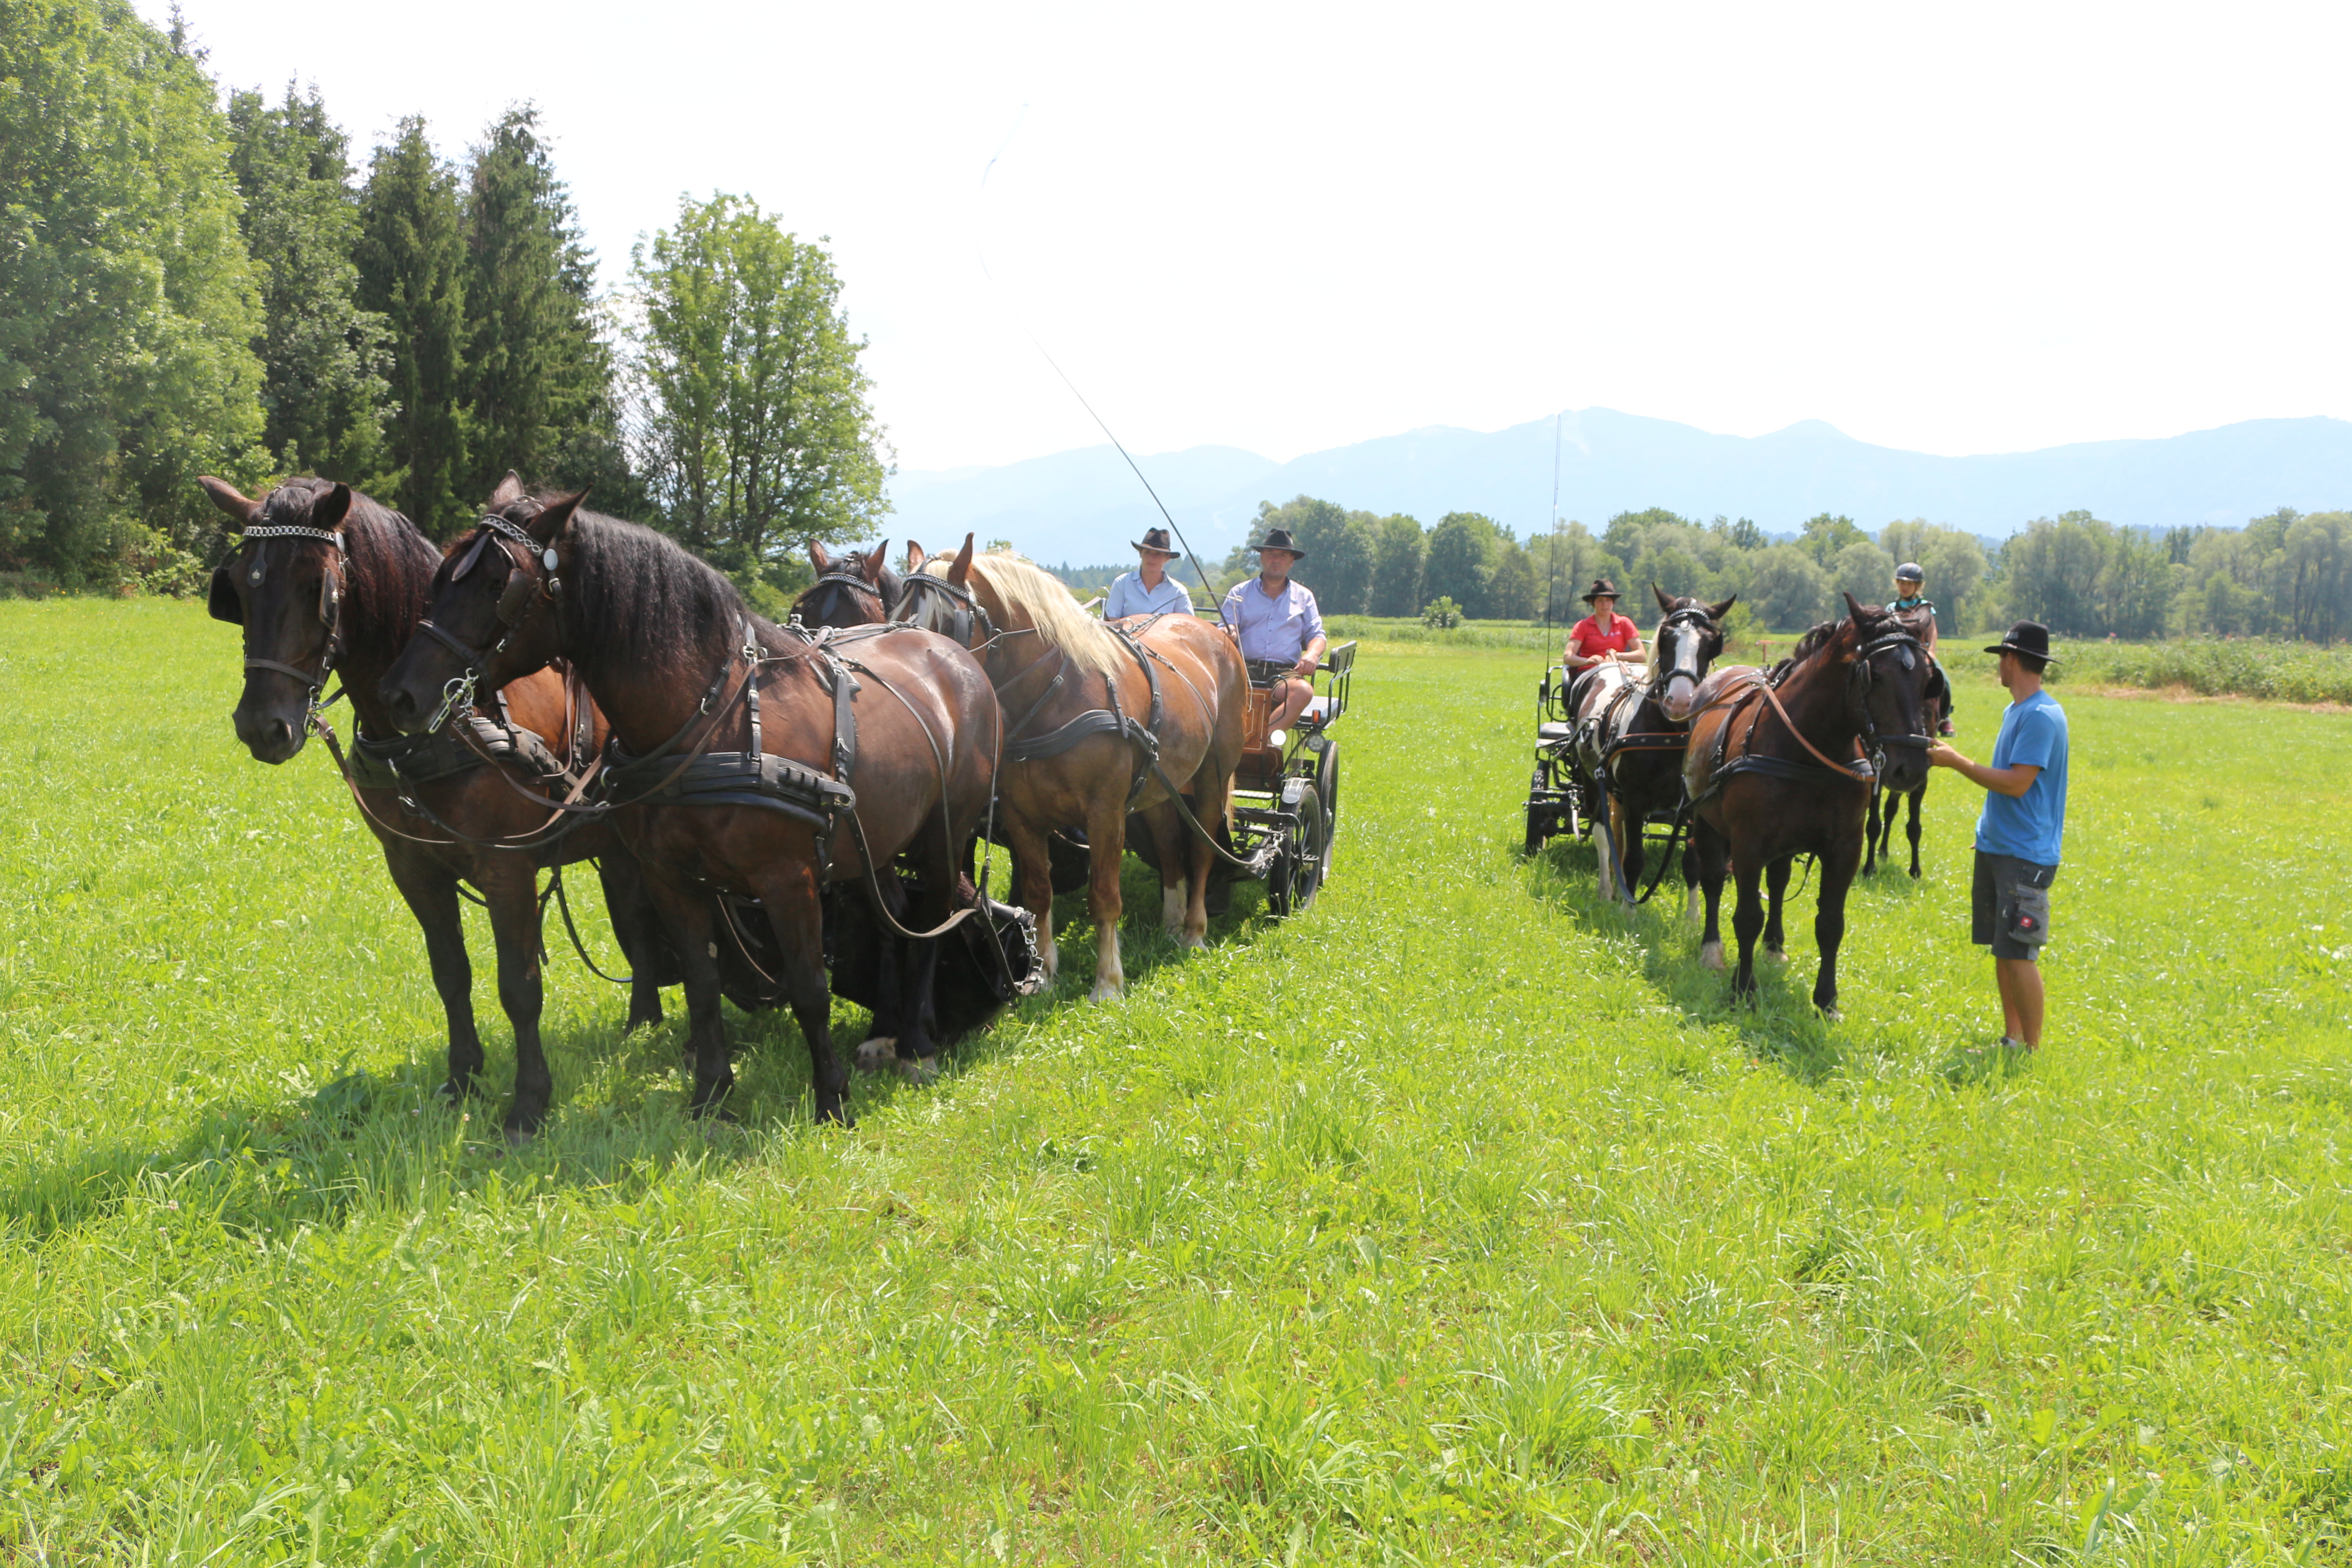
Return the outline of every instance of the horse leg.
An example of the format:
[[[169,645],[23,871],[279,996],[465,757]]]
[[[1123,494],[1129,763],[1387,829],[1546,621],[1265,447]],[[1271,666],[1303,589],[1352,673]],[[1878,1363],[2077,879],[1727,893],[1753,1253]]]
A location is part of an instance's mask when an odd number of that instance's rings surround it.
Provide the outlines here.
[[[662,1023],[665,1017],[660,988],[675,962],[666,936],[646,892],[642,871],[634,856],[621,850],[600,857],[594,864],[616,940],[630,968],[630,1001],[624,1034]]]
[[[902,1073],[919,1081],[935,1075],[940,1045],[936,1037],[935,984],[940,940],[901,941],[905,943],[902,961],[902,1025],[897,1048]],[[921,896],[912,901],[910,929],[930,931],[947,921],[956,906],[960,889],[960,869],[949,847],[953,837],[940,808],[918,831],[908,851]]]
[[[1785,961],[1785,937],[1783,924],[1783,909],[1787,887],[1792,868],[1793,857],[1785,857],[1772,862],[1766,868],[1764,876],[1769,900],[1768,914],[1763,934],[1764,953],[1767,959],[1775,962]]]
[[[1821,888],[1814,929],[1820,953],[1820,969],[1812,994],[1813,1005],[1827,1017],[1838,1017],[1837,956],[1845,926],[1844,903],[1856,868],[1850,843],[1822,856],[1819,864]]]
[[[904,1025],[905,974],[908,958],[902,941],[877,914],[875,922],[877,960],[875,1001],[867,1037],[856,1047],[853,1058],[860,1071],[881,1071],[899,1060],[898,1045]],[[901,881],[894,869],[877,878],[884,906],[890,917],[906,924],[907,904]],[[866,896],[862,884],[843,885],[835,897],[859,900]]]
[[[445,1098],[457,1099],[470,1093],[484,1060],[470,995],[471,973],[457,897],[457,877],[444,867],[421,854],[387,853],[387,860],[394,883],[422,930],[435,987],[443,1004],[447,1026],[447,1077],[440,1091]]]
[[[1919,787],[1909,795],[1906,829],[1910,847],[1909,877],[1916,880],[1921,875],[1921,864],[1919,848],[1922,833],[1922,811],[1926,784],[1924,780]]]
[[[1100,1003],[1118,996],[1125,987],[1118,932],[1123,906],[1119,878],[1123,868],[1126,803],[1123,792],[1114,788],[1099,792],[1089,805],[1087,819],[1089,877],[1088,905],[1098,940],[1096,981],[1087,999]]]
[[[1758,990],[1754,969],[1754,954],[1757,939],[1765,928],[1764,906],[1759,892],[1759,868],[1735,858],[1733,869],[1738,884],[1738,899],[1733,922],[1740,953],[1733,984],[1734,999],[1752,1000]]]
[[[685,1058],[693,1080],[688,1107],[693,1115],[725,1114],[719,1104],[735,1082],[729,1061],[721,1008],[720,979],[717,961],[717,906],[712,896],[648,867],[646,879],[648,891],[671,936],[681,964],[688,1023]]]
[[[1881,807],[1882,789],[1874,781],[1870,787],[1865,828],[1865,844],[1868,853],[1861,871],[1864,876],[1874,876],[1879,851],[1878,843],[1881,826]],[[1888,813],[1888,823],[1891,830],[1892,809]]]
[[[1726,845],[1721,836],[1702,819],[1694,822],[1689,854],[1696,858],[1696,889],[1704,900],[1704,922],[1698,958],[1703,967],[1719,972],[1724,966],[1719,921],[1719,906],[1725,874]]]
[[[842,1100],[849,1081],[847,1068],[833,1050],[830,1036],[831,996],[824,963],[820,888],[813,864],[787,859],[765,866],[754,881],[782,955],[782,981],[786,999],[809,1047],[814,1120],[846,1124],[850,1119]],[[697,1110],[704,1104],[704,1063],[697,1060]],[[731,1076],[709,1098],[714,1100],[732,1083]]]
[[[1185,943],[1191,856],[1191,837],[1177,816],[1173,804],[1163,803],[1139,814],[1155,844],[1161,887],[1161,922],[1165,933]]]
[[[508,1142],[519,1145],[533,1135],[543,1121],[552,1092],[551,1076],[544,1056],[540,1024],[543,1005],[543,980],[541,963],[541,918],[536,896],[536,868],[529,856],[513,852],[488,852],[478,857],[474,877],[485,895],[496,945],[499,1001],[514,1031],[516,1070],[513,1101],[504,1123]]]
[[[1596,821],[1592,841],[1596,851],[1600,898],[1605,901],[1615,900],[1617,878],[1613,798],[1605,794],[1601,795],[1601,810]]]
[[[1183,942],[1189,948],[1204,948],[1207,924],[1206,895],[1215,859],[1211,845],[1177,820],[1175,826],[1187,846],[1188,885]],[[1194,779],[1194,791],[1191,804],[1194,820],[1213,835],[1230,809],[1231,768],[1221,771],[1206,763]]]
[[[1015,902],[1034,914],[1043,976],[1049,986],[1057,980],[1059,968],[1058,950],[1054,937],[1050,858],[1046,837],[1028,817],[1009,812],[1001,818],[1012,851]]]
[[[1646,852],[1643,836],[1643,817],[1630,810],[1620,797],[1613,795],[1610,798],[1610,811],[1613,838],[1621,847],[1619,858],[1620,891],[1622,901],[1630,908],[1633,903],[1645,863]]]

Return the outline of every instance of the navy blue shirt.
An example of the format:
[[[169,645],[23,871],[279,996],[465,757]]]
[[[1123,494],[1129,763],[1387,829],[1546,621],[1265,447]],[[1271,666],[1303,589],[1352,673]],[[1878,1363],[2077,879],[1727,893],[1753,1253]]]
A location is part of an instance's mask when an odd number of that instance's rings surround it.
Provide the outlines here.
[[[2060,863],[2067,787],[2068,726],[2063,709],[2044,690],[2011,703],[2004,711],[1990,765],[1997,769],[2030,764],[2042,770],[2021,796],[1989,791],[1977,827],[1977,848],[2053,867]]]

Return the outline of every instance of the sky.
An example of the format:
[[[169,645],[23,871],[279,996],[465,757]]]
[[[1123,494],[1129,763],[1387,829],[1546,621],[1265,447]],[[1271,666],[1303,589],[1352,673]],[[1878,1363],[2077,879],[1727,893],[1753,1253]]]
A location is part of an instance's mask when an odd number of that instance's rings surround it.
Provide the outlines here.
[[[714,190],[751,196],[802,237],[828,236],[898,464],[916,470],[1005,463],[1101,439],[1048,353],[1133,451],[1238,446],[1276,459],[1433,424],[1492,430],[1570,408],[1605,406],[1753,437],[1811,417],[1882,446],[1955,455],[2182,432],[2257,416],[2352,416],[2352,297],[2341,271],[2352,241],[2352,130],[2336,79],[2352,48],[2352,5],[2234,4],[1318,5],[846,5],[407,0],[394,9],[290,0],[183,0],[193,35],[228,86],[315,84],[362,152],[415,113],[454,156],[511,100],[539,103],[608,285],[625,285],[631,245]]]

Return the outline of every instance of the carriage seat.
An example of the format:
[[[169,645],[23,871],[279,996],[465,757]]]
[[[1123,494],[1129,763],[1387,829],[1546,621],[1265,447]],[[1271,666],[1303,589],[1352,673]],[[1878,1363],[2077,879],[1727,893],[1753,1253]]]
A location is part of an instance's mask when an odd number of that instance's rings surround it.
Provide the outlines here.
[[[1326,721],[1329,712],[1329,702],[1327,696],[1318,694],[1310,700],[1302,710],[1297,721],[1307,726],[1318,726]]]
[[[1570,737],[1574,729],[1571,724],[1564,722],[1543,722],[1538,725],[1538,744],[1547,744],[1567,742]]]

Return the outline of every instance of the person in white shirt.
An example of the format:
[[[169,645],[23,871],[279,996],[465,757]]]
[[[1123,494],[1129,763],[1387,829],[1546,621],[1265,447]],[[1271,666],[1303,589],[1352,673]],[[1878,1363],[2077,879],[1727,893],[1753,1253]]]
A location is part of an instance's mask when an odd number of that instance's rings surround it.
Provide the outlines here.
[[[1327,646],[1324,628],[1313,591],[1289,580],[1289,574],[1304,556],[1288,530],[1276,529],[1253,547],[1260,556],[1261,574],[1234,586],[1224,599],[1223,613],[1228,631],[1236,637],[1254,684],[1275,689],[1277,700],[1269,728],[1286,731],[1312,699],[1311,680]]]
[[[1118,576],[1109,591],[1102,612],[1106,621],[1160,613],[1191,613],[1192,606],[1188,590],[1165,574],[1166,566],[1179,552],[1171,547],[1168,529],[1152,528],[1134,546],[1141,559],[1138,570]]]

